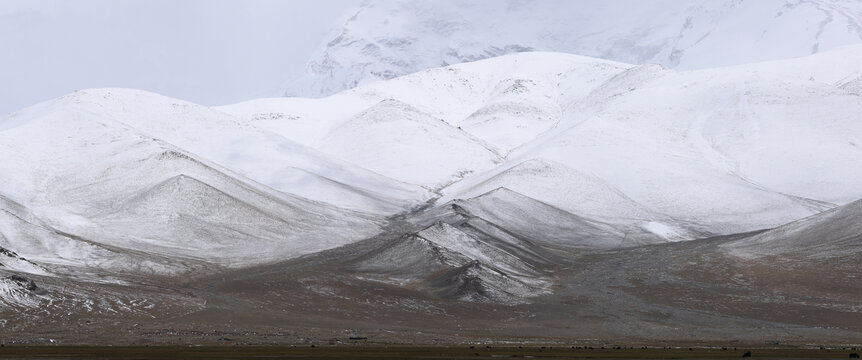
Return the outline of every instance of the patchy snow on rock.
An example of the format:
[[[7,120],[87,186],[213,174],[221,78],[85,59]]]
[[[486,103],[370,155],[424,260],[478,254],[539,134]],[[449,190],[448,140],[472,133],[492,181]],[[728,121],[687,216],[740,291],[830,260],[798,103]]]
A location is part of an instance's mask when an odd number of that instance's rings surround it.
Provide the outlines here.
[[[492,234],[467,224],[456,227],[440,221],[418,232],[403,237],[363,257],[353,266],[354,270],[383,276],[386,281],[402,284],[406,283],[428,287],[439,296],[467,301],[512,304],[528,303],[530,298],[548,293],[550,281],[540,268],[549,261],[533,249],[536,245],[526,244],[521,240],[506,234]]]
[[[806,218],[776,228],[759,234],[725,244],[720,246],[733,255],[745,258],[755,258],[776,255],[782,256],[793,255],[811,258],[846,256],[862,252],[862,205],[862,199],[855,202]]]
[[[33,274],[44,275],[48,273],[45,268],[25,258],[20,256],[16,253],[7,249],[0,247],[0,268],[18,272],[30,273]],[[5,240],[4,235],[0,234],[0,240],[4,243],[9,242]]]
[[[0,272],[0,301],[6,307],[21,309],[32,308],[40,306],[43,302],[49,299],[45,290],[38,287],[35,282],[19,275],[8,275],[8,273]]]

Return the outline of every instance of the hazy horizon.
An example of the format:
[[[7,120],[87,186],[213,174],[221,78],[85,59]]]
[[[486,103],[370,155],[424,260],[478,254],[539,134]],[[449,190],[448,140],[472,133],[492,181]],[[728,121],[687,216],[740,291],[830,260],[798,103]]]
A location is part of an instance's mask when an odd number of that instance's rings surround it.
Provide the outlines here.
[[[333,25],[357,0],[327,0],[308,2],[262,0],[253,2],[228,0],[211,1],[197,0],[178,1],[90,0],[70,2],[55,0],[1,0],[0,11],[0,68],[0,114],[5,114],[80,89],[106,87],[138,88],[207,105],[220,105],[263,96],[273,96],[287,79],[303,71],[307,60]]]

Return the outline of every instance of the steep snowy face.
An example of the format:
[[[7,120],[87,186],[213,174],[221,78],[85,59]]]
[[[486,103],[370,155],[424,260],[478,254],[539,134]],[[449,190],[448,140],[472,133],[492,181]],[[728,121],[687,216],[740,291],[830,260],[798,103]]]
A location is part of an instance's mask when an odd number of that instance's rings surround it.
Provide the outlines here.
[[[423,0],[417,1],[398,0],[394,1],[367,1],[347,15],[341,28],[335,29],[307,64],[307,74],[288,83],[286,91],[287,96],[323,96],[380,79],[387,79],[429,68],[482,59],[522,51],[557,51],[615,60],[634,64],[655,63],[682,69],[704,68],[802,56],[831,48],[862,42],[862,3],[851,0],[701,0],[689,1],[663,0],[647,1],[629,0],[615,1],[563,0],[535,1],[509,0],[477,2],[464,0],[442,1]]]

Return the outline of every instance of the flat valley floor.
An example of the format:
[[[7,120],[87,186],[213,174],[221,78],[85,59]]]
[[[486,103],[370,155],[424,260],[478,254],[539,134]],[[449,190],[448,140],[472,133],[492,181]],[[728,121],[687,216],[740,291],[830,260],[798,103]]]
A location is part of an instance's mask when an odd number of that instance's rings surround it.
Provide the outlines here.
[[[749,352],[753,358],[774,359],[849,359],[854,352],[851,348],[812,348],[774,347],[770,348],[714,347],[628,347],[624,348],[610,347],[601,348],[582,345],[503,345],[413,346],[389,346],[377,344],[349,344],[345,345],[298,346],[185,346],[119,347],[59,346],[5,346],[0,349],[0,358],[7,359],[110,359],[273,359],[467,359],[500,358],[577,359],[708,359],[739,358]]]

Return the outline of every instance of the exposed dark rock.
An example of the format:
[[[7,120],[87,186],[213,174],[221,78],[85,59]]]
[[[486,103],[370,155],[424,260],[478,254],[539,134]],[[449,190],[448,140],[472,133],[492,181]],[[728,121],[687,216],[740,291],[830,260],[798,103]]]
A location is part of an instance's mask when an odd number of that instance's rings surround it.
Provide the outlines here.
[[[33,280],[24,277],[19,275],[11,275],[5,278],[14,282],[20,286],[28,291],[41,295],[48,293],[43,289],[39,288]]]

